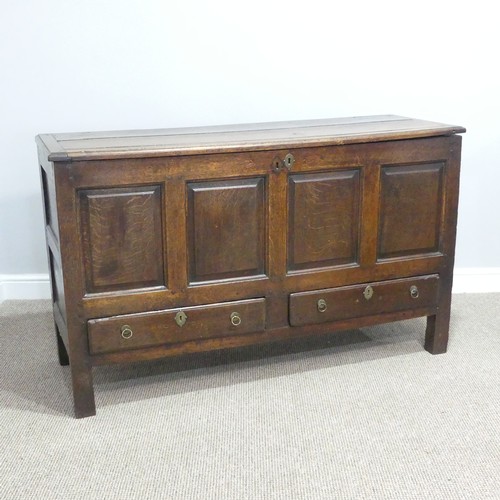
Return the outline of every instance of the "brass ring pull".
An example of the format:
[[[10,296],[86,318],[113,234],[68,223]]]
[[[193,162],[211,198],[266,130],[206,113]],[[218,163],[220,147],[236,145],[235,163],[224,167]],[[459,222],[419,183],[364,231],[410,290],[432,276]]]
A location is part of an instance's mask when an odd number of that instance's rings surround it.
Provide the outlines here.
[[[326,311],[327,309],[327,304],[325,299],[319,299],[317,303],[317,308],[320,313],[322,313]]]
[[[121,335],[123,339],[129,339],[133,336],[133,332],[130,326],[128,325],[123,325],[121,328]]]
[[[232,312],[230,316],[230,319],[233,326],[239,326],[241,323],[242,322],[241,317],[238,312]]]
[[[418,298],[419,296],[419,291],[417,286],[414,285],[410,287],[410,294],[412,298]]]

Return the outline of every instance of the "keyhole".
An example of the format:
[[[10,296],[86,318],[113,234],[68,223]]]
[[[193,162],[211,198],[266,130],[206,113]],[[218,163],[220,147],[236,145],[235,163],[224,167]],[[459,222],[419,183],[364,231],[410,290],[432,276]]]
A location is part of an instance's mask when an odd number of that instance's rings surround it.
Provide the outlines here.
[[[275,157],[272,162],[272,169],[276,172],[278,173],[280,170],[282,166],[282,162],[279,157]]]
[[[286,167],[290,171],[295,161],[294,156],[290,153],[289,153],[285,156],[284,161],[285,168]]]

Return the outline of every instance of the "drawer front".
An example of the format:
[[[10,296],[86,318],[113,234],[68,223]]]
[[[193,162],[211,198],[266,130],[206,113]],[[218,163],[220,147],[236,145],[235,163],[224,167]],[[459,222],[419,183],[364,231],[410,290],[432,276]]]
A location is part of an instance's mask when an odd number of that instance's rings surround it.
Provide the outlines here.
[[[290,325],[297,326],[329,322],[384,313],[436,306],[438,289],[439,275],[433,275],[424,276],[371,283],[290,294]]]
[[[97,319],[88,321],[88,329],[90,353],[95,354],[131,349],[147,347],[156,345],[237,335],[261,331],[265,330],[265,298],[259,298],[225,303],[197,306],[145,313],[133,314]]]

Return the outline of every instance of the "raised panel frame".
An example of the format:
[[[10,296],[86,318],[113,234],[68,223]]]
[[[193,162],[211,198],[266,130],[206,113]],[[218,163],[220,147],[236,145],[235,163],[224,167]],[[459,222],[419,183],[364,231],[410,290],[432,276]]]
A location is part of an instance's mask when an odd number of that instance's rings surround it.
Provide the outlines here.
[[[287,273],[293,273],[342,266],[354,266],[359,264],[361,212],[361,197],[362,174],[361,167],[346,168],[304,173],[290,174],[288,184],[288,224]]]
[[[141,289],[141,302],[137,302],[137,290],[124,290],[119,293],[86,294],[82,283],[83,309],[85,317],[90,318],[112,314],[122,314],[138,312],[145,308],[152,309],[190,305],[215,301],[219,302],[266,295],[272,297],[269,317],[277,317],[273,324],[283,325],[284,309],[282,294],[368,281],[372,279],[383,280],[395,275],[404,276],[441,272],[444,258],[450,252],[446,234],[443,235],[443,253],[401,258],[377,260],[377,225],[379,206],[378,188],[380,165],[429,162],[435,160],[447,161],[450,153],[449,138],[438,137],[387,142],[294,149],[295,162],[292,173],[309,173],[355,168],[360,168],[362,185],[362,220],[359,265],[330,267],[287,273],[287,235],[281,229],[287,221],[287,176],[284,170],[278,176],[269,169],[276,155],[284,157],[289,150],[279,150],[189,156],[168,158],[149,158],[147,164],[138,159],[112,162],[112,170],[109,163],[101,160],[76,162],[70,165],[71,185],[77,189],[89,189],[104,185],[129,186],[138,181],[137,172],[141,171],[141,179],[149,184],[162,183],[169,215],[166,219],[168,274],[168,289],[160,287]],[[269,253],[267,258],[265,275],[203,282],[190,282],[187,275],[188,259],[186,248],[186,183],[240,178],[263,177],[266,183],[268,237]],[[445,185],[453,184],[455,175],[448,161]]]
[[[263,277],[267,276],[268,222],[268,190],[265,176],[256,176],[247,178],[212,179],[201,181],[187,181],[186,186],[187,215],[186,213],[188,268],[188,286],[201,285],[216,281],[230,281]]]
[[[78,191],[81,236],[83,255],[86,294],[91,294],[154,288],[167,288],[167,269],[165,259],[164,224],[164,206],[165,202],[161,185],[151,185],[130,186],[94,189],[83,189]]]
[[[441,161],[405,164],[386,164],[381,166],[380,173],[380,190],[377,253],[377,261],[390,259],[407,258],[442,253],[442,242],[444,211],[444,192],[446,161]]]

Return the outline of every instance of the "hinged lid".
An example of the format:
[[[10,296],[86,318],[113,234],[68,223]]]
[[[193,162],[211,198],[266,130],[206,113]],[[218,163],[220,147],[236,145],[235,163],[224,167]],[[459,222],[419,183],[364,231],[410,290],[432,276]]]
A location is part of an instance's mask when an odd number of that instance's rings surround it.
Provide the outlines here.
[[[449,135],[465,132],[463,127],[443,124],[391,115],[281,122],[239,125],[151,130],[54,134],[43,134],[36,137],[49,152],[48,160],[53,161],[63,161],[163,156],[202,154],[206,153],[263,150],[316,146],[334,145]]]

